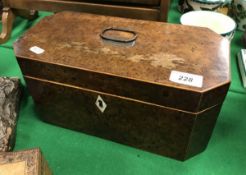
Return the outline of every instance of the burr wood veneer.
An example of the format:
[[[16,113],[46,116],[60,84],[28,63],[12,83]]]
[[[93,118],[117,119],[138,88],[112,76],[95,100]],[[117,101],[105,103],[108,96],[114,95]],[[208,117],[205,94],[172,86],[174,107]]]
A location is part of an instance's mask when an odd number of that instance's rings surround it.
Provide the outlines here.
[[[64,127],[80,131],[117,142],[181,160],[184,160],[203,151],[206,147],[210,137],[230,83],[229,60],[229,41],[206,28],[201,28],[148,21],[68,12],[63,12],[44,19],[20,38],[14,45],[15,54],[26,80],[29,91],[33,97],[41,118],[45,121]]]

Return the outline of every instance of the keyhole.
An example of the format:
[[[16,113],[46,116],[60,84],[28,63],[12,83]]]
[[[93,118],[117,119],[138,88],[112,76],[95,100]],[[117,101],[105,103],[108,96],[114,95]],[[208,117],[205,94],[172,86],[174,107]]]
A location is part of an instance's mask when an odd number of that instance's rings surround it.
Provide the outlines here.
[[[103,105],[103,102],[100,100],[98,100],[98,104],[100,108],[101,107],[102,109]]]
[[[98,109],[103,113],[105,110],[107,106],[107,105],[101,97],[101,96],[98,95],[97,99],[95,103]]]

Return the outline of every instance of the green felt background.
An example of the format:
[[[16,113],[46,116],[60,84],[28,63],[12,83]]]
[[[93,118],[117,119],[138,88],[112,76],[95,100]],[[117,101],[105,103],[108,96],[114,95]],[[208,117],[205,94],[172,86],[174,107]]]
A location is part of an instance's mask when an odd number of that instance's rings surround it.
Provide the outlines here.
[[[242,47],[241,40],[242,32],[237,31],[231,45],[231,67],[232,83],[219,117],[211,139],[206,150],[202,153],[184,162],[178,161],[115,143],[73,131],[61,128],[42,122],[35,113],[33,101],[26,91],[22,100],[19,117],[17,131],[17,136],[15,150],[21,150],[36,147],[40,147],[49,163],[50,167],[55,175],[76,175],[89,174],[112,175],[141,174],[145,175],[149,174],[196,175],[228,175],[226,174],[240,175],[245,174],[246,166],[246,91],[242,86],[237,64],[236,59],[236,54]],[[52,14],[42,11],[39,18],[32,22],[19,18],[16,19],[11,39],[7,43],[0,45],[0,76],[14,76],[21,77],[23,86],[25,84],[20,70],[15,58],[12,45],[15,40],[25,31],[45,16]],[[180,14],[177,10],[177,0],[171,3],[168,22],[172,23],[179,23]]]

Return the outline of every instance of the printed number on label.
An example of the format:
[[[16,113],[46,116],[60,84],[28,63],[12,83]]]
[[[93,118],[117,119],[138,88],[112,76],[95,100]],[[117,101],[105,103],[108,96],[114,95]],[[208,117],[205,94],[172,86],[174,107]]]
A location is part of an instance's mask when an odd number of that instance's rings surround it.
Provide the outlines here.
[[[191,77],[180,75],[178,80],[186,82],[186,81],[191,82],[193,81],[193,78]]]
[[[169,80],[173,82],[186,85],[191,86],[198,87],[202,87],[203,83],[203,76],[189,73],[176,71],[172,71],[170,75]]]

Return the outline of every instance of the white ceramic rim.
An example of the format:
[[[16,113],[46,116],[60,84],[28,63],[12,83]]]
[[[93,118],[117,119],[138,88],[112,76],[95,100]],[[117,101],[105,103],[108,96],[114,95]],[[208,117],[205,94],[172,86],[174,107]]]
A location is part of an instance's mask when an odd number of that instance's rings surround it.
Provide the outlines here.
[[[180,21],[181,24],[186,25],[201,27],[205,27],[208,28],[221,35],[224,35],[231,32],[231,31],[235,30],[236,26],[236,24],[234,20],[228,16],[225,15],[217,12],[211,11],[202,11],[198,10],[200,11],[191,11],[186,13],[181,16]],[[211,26],[213,24],[211,23],[216,23],[216,25],[220,25],[221,28],[223,28],[223,30],[220,30],[215,28]],[[210,22],[210,24],[206,24],[204,23],[205,19]]]
[[[190,0],[196,2],[203,4],[212,5],[219,4],[223,4],[227,1],[225,0]]]

